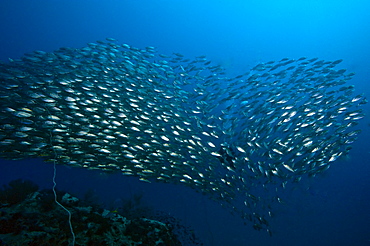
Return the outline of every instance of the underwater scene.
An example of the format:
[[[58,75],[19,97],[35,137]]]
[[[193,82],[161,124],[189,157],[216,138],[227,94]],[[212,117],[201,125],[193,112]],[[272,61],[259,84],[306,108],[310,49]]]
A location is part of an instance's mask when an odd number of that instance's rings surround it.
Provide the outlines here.
[[[211,246],[282,245],[370,245],[370,131],[369,110],[370,4],[363,0],[348,1],[232,0],[197,1],[167,0],[47,1],[0,1],[0,245],[77,245],[178,246],[198,245]]]

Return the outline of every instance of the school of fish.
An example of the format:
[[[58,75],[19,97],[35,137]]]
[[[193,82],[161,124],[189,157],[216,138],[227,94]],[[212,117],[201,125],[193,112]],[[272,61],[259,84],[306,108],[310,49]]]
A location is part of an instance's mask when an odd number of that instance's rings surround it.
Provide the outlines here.
[[[110,171],[119,171],[126,175],[136,176],[145,182],[159,181],[173,183],[182,183],[216,200],[241,216],[258,230],[264,229],[270,232],[268,219],[271,215],[271,203],[280,202],[279,191],[289,183],[297,182],[304,176],[313,176],[328,169],[333,162],[341,156],[346,156],[361,130],[355,127],[364,115],[361,108],[367,101],[363,94],[354,95],[354,86],[346,84],[355,74],[334,68],[343,60],[326,61],[315,58],[285,59],[258,64],[247,72],[235,77],[227,77],[224,69],[201,56],[191,60],[178,53],[169,56],[158,53],[154,47],[140,49],[119,43],[114,39],[88,43],[84,48],[61,48],[53,52],[34,51],[20,58],[0,63],[0,157],[8,159],[42,158],[58,164]]]

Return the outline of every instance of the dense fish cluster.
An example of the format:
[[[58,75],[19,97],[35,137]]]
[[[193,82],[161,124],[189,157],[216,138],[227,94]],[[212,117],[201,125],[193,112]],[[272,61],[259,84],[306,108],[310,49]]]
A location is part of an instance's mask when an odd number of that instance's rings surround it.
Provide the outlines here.
[[[324,61],[317,58],[285,59],[258,64],[245,74],[229,78],[221,67],[213,64],[203,56],[190,60],[177,52],[170,56],[160,54],[152,47],[138,49],[110,38],[102,42],[90,43],[84,48],[61,48],[53,52],[36,51],[25,55],[20,59],[0,63],[0,157],[10,159],[38,157],[61,164],[103,170],[118,170],[124,174],[137,176],[143,181],[159,181],[185,184],[221,203],[251,222],[255,229],[268,229],[268,218],[271,214],[271,203],[280,202],[279,191],[289,182],[297,182],[305,175],[313,176],[327,169],[339,157],[347,154],[360,131],[355,128],[359,119],[364,117],[360,106],[367,102],[363,95],[353,95],[354,87],[345,83],[355,74],[334,67],[342,61]]]

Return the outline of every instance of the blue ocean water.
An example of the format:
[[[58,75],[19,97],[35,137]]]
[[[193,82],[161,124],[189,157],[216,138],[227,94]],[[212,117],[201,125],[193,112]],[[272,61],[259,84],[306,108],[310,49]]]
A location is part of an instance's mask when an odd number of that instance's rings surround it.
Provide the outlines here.
[[[369,76],[370,36],[370,2],[363,0],[341,1],[323,0],[299,1],[277,0],[262,1],[234,0],[129,0],[82,1],[1,0],[0,5],[0,61],[19,57],[34,50],[52,51],[60,47],[83,47],[86,43],[111,37],[136,47],[156,46],[162,54],[181,53],[190,58],[204,54],[211,60],[225,67],[230,75],[242,74],[259,62],[278,60],[283,58],[316,57],[327,60],[344,59],[340,66],[357,75],[349,82],[356,86],[356,92],[370,96]],[[272,238],[265,232],[255,231],[250,225],[244,226],[242,220],[206,197],[180,185],[143,183],[134,178],[61,166],[57,166],[57,188],[81,196],[91,188],[107,206],[114,206],[122,199],[130,198],[135,194],[142,194],[144,204],[179,218],[184,225],[190,226],[205,245],[366,245],[370,245],[370,129],[369,125],[370,105],[364,107],[367,116],[359,123],[362,131],[347,158],[338,159],[327,172],[287,191],[285,197],[286,205],[278,207],[271,224]],[[39,160],[9,161],[0,159],[0,184],[6,184],[10,181],[19,178],[32,180],[44,188],[52,188],[53,165]]]

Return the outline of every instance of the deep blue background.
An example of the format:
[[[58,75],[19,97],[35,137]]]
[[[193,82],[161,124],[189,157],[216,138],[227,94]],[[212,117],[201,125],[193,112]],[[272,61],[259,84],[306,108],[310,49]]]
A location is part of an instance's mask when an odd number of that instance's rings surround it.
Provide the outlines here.
[[[345,59],[341,66],[357,74],[350,83],[355,85],[358,93],[363,92],[370,98],[370,2],[366,0],[290,0],[253,0],[118,0],[68,0],[64,1],[54,0],[0,0],[0,60],[19,58],[22,54],[36,50],[52,51],[60,47],[83,47],[86,43],[111,37],[136,47],[155,46],[163,53],[179,52],[189,57],[204,55],[225,67],[230,75],[241,74],[258,62],[281,59],[285,57],[296,58],[303,56],[332,60]],[[168,184],[148,184],[117,174],[112,175],[61,166],[57,167],[57,188],[82,196],[89,189],[93,189],[107,205],[138,192],[143,192],[146,204],[181,218],[184,224],[191,226],[206,245],[370,245],[370,137],[369,116],[359,123],[363,131],[350,154],[350,158],[337,160],[325,174],[310,180],[286,193],[286,205],[277,207],[276,215],[272,222],[273,237],[269,237],[267,233],[254,231],[250,226],[243,226],[243,221],[215,203],[185,187]],[[31,179],[45,188],[52,187],[53,165],[39,160],[15,161],[0,161],[0,185],[17,178]],[[365,112],[370,115],[370,105],[365,105]]]

